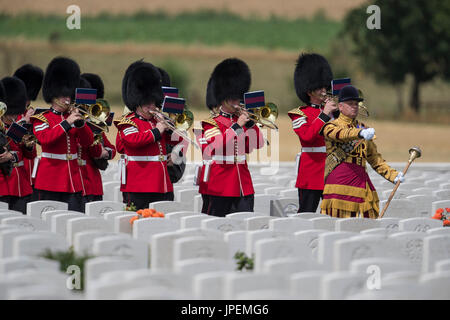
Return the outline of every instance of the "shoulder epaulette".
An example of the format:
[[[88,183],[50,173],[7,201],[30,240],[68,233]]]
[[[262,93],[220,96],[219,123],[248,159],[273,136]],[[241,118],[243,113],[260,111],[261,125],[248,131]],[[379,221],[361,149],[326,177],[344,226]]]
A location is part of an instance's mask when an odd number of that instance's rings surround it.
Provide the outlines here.
[[[213,118],[209,118],[201,121],[203,123],[207,123],[212,125],[216,127],[219,127],[215,120]]]
[[[47,112],[43,112],[43,113],[36,114],[31,116],[30,118],[33,118],[43,122],[49,124],[49,123],[48,119],[43,115]]]
[[[300,110],[300,107],[298,107],[293,109],[289,111],[288,110],[288,114],[293,114],[298,115],[303,117],[307,117],[307,116],[304,112]]]
[[[126,125],[130,125],[135,127],[138,128],[137,124],[129,118],[125,118],[125,117],[123,118],[118,122],[116,126]]]

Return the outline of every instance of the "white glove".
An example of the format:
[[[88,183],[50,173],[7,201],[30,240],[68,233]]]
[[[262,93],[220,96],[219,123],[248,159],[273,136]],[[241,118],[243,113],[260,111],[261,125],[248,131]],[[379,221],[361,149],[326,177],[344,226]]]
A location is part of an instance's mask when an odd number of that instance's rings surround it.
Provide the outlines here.
[[[360,136],[366,140],[370,140],[374,137],[375,133],[375,129],[373,128],[369,128],[365,129],[362,129],[360,132]]]
[[[394,180],[394,184],[395,184],[399,181],[401,182],[399,183],[403,183],[405,179],[403,173],[401,172],[400,171]]]

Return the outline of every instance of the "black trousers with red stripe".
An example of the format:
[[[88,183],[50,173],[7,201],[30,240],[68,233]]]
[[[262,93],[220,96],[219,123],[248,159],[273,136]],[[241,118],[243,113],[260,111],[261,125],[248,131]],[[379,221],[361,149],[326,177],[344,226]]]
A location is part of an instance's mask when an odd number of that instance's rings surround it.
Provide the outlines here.
[[[238,212],[254,212],[254,194],[245,196],[239,197],[235,197],[209,196],[209,204],[207,214],[219,217],[224,217],[228,214]]]
[[[298,189],[299,202],[299,206],[298,213],[307,212],[311,212],[315,213],[319,204],[320,200],[323,196],[323,190],[302,189]]]
[[[84,212],[84,204],[82,200],[82,193],[80,192],[75,193],[57,192],[36,189],[37,200],[52,200],[57,201],[64,202],[68,204],[68,210],[73,211]]]
[[[129,206],[133,203],[137,210],[149,208],[149,204],[154,202],[161,201],[173,201],[173,192],[165,193],[157,193],[135,192],[123,192],[123,202]]]

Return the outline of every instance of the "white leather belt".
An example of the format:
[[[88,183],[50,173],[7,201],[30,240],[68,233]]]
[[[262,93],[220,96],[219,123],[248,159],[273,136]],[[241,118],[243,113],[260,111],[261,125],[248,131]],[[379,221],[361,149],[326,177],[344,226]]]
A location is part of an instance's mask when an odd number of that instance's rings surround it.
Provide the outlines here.
[[[126,160],[127,159],[129,161],[142,161],[146,162],[159,161],[166,161],[167,159],[167,155],[158,155],[156,156],[127,156]]]
[[[321,146],[323,147],[302,147],[302,152],[320,153],[326,153],[326,146]]]
[[[78,158],[78,155],[76,154],[56,154],[44,152],[42,152],[41,156],[45,158],[55,159],[60,160],[74,160]]]
[[[19,161],[21,162],[13,163],[14,168],[15,167],[20,167],[24,165],[24,162],[23,161]]]
[[[246,161],[246,157],[245,155],[229,156],[213,155],[212,158],[213,161],[232,162],[244,162]]]

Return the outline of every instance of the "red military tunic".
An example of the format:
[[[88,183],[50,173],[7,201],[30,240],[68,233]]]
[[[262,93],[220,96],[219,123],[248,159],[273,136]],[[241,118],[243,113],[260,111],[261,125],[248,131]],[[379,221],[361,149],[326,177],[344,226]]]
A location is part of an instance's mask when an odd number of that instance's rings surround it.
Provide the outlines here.
[[[85,146],[90,146],[93,142],[93,134],[89,127],[85,125],[81,128],[77,128],[70,126],[66,120],[70,113],[63,114],[52,109],[50,110],[40,114],[31,117],[34,133],[42,148],[41,159],[38,166],[35,184],[35,189],[57,192],[75,193],[83,191],[83,186],[81,178],[80,169],[77,159],[78,144]]]
[[[121,172],[126,175],[121,177],[122,182],[121,187],[122,192],[166,193],[173,191],[173,186],[170,180],[167,168],[167,161],[166,144],[176,145],[182,139],[176,135],[176,139],[172,139],[170,134],[165,132],[161,135],[159,131],[156,127],[157,122],[155,118],[147,120],[135,113],[133,113],[123,118],[120,122],[115,123],[118,129],[117,140],[118,151],[125,155],[124,164],[126,169]]]
[[[24,166],[25,170],[27,173],[28,180],[30,181],[30,185],[34,186],[34,179],[32,178],[32,174],[34,162],[34,159],[29,159],[25,158],[24,161]],[[25,121],[24,117],[27,112],[26,110],[25,113],[21,115],[19,115],[16,121],[20,124],[21,120]]]
[[[81,173],[84,190],[83,196],[86,195],[103,195],[103,188],[102,179],[100,171],[93,161],[94,158],[100,157],[102,152],[101,143],[96,143],[88,147],[83,147],[79,144],[79,155],[80,159],[79,164],[81,169]],[[113,159],[116,153],[116,149],[114,145],[110,143],[110,142],[104,132],[101,133],[105,149],[110,153],[110,158],[107,160]]]
[[[10,152],[14,155],[15,161],[13,164],[13,168],[10,175],[5,177],[0,171],[0,196],[12,196],[23,197],[29,195],[33,192],[26,169],[24,165],[26,160],[33,159],[36,155],[36,148],[34,147],[29,151],[24,145],[20,143],[18,144],[12,140],[8,136],[9,145],[8,145]],[[5,124],[5,129],[8,130],[9,126]]]
[[[322,112],[322,108],[316,104],[309,106],[304,106],[296,108],[288,112],[289,117],[291,118],[294,132],[298,135],[302,148],[300,159],[296,184],[296,188],[302,189],[323,190],[324,186],[324,171],[326,156],[326,149],[324,137],[320,133],[321,130],[325,123],[329,121],[330,117]]]
[[[205,195],[209,194],[208,191],[208,181],[205,181],[205,170],[209,171],[211,163],[211,148],[207,148],[208,144],[205,138],[203,128],[201,129],[195,129],[194,131],[197,141],[201,148],[202,154],[203,163],[199,170],[198,174],[197,181],[199,188],[199,193]]]
[[[239,197],[254,194],[253,186],[250,173],[248,169],[246,158],[246,154],[251,153],[254,149],[258,149],[264,146],[264,138],[259,128],[255,125],[250,128],[241,127],[236,123],[239,117],[222,112],[211,119],[202,121],[202,125],[204,132],[204,144],[202,144],[202,148],[206,154],[211,154],[212,160],[207,187],[207,194],[215,196],[232,197]],[[201,176],[203,180],[204,169]]]

